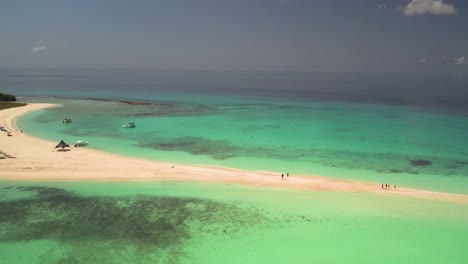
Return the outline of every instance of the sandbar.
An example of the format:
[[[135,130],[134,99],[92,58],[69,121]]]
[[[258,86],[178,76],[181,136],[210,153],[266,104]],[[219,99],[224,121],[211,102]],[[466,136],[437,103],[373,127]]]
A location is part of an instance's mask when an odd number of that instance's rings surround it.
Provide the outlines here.
[[[273,187],[289,189],[299,189],[313,191],[364,192],[386,195],[411,196],[419,198],[454,202],[468,204],[468,195],[438,192],[432,191],[398,187],[397,190],[382,190],[379,183],[342,179],[312,175],[292,175],[281,180],[281,173],[262,171],[249,171],[213,166],[198,166],[161,162],[117,155],[84,147],[71,147],[70,151],[56,151],[55,146],[60,140],[53,142],[31,136],[17,127],[16,121],[20,116],[29,112],[58,106],[53,104],[39,103],[32,103],[25,106],[7,109],[0,111],[0,126],[4,126],[13,136],[9,136],[4,132],[0,132],[0,155],[6,158],[0,159],[0,180],[48,181],[171,181],[208,182],[245,185],[257,187]]]

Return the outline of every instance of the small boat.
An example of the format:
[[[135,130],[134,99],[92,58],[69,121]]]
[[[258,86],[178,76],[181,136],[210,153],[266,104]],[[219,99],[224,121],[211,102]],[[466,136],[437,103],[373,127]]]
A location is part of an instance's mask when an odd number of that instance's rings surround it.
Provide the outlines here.
[[[64,123],[72,123],[72,120],[70,118],[66,118],[61,122]]]
[[[82,147],[88,145],[88,141],[76,141],[75,145],[73,146],[78,147]]]
[[[127,124],[122,125],[123,128],[135,128],[136,127],[135,123],[132,122]]]
[[[12,133],[11,132],[7,132],[7,136],[12,136]]]

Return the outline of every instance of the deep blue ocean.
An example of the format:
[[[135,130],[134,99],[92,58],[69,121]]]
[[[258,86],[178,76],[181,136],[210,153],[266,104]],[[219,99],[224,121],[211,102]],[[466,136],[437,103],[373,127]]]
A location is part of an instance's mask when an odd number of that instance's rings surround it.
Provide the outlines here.
[[[233,100],[248,97],[260,100],[336,101],[381,104],[392,104],[419,107],[430,109],[449,109],[464,114],[468,106],[468,75],[444,75],[432,76],[412,74],[348,73],[267,72],[246,72],[170,70],[150,70],[48,69],[0,69],[0,90],[20,95],[35,96],[77,97],[82,98],[92,97],[122,99],[140,99],[171,98],[171,96],[186,95],[205,97],[220,97],[224,100]]]

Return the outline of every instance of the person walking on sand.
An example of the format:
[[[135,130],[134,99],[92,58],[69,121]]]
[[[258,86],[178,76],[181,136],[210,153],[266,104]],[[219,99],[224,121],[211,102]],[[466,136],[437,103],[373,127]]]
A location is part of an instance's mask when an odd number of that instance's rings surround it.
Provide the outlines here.
[[[384,189],[384,184],[382,184],[381,187],[381,189]]]
[[[284,180],[284,174],[281,174],[281,179]]]
[[[289,177],[289,173],[287,173],[287,179]]]

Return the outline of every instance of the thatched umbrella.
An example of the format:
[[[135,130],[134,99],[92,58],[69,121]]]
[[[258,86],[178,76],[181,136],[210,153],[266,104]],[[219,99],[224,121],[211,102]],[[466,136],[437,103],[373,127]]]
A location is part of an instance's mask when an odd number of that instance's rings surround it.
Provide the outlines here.
[[[59,148],[63,149],[67,147],[71,147],[62,140],[56,145],[55,149],[56,148]]]

